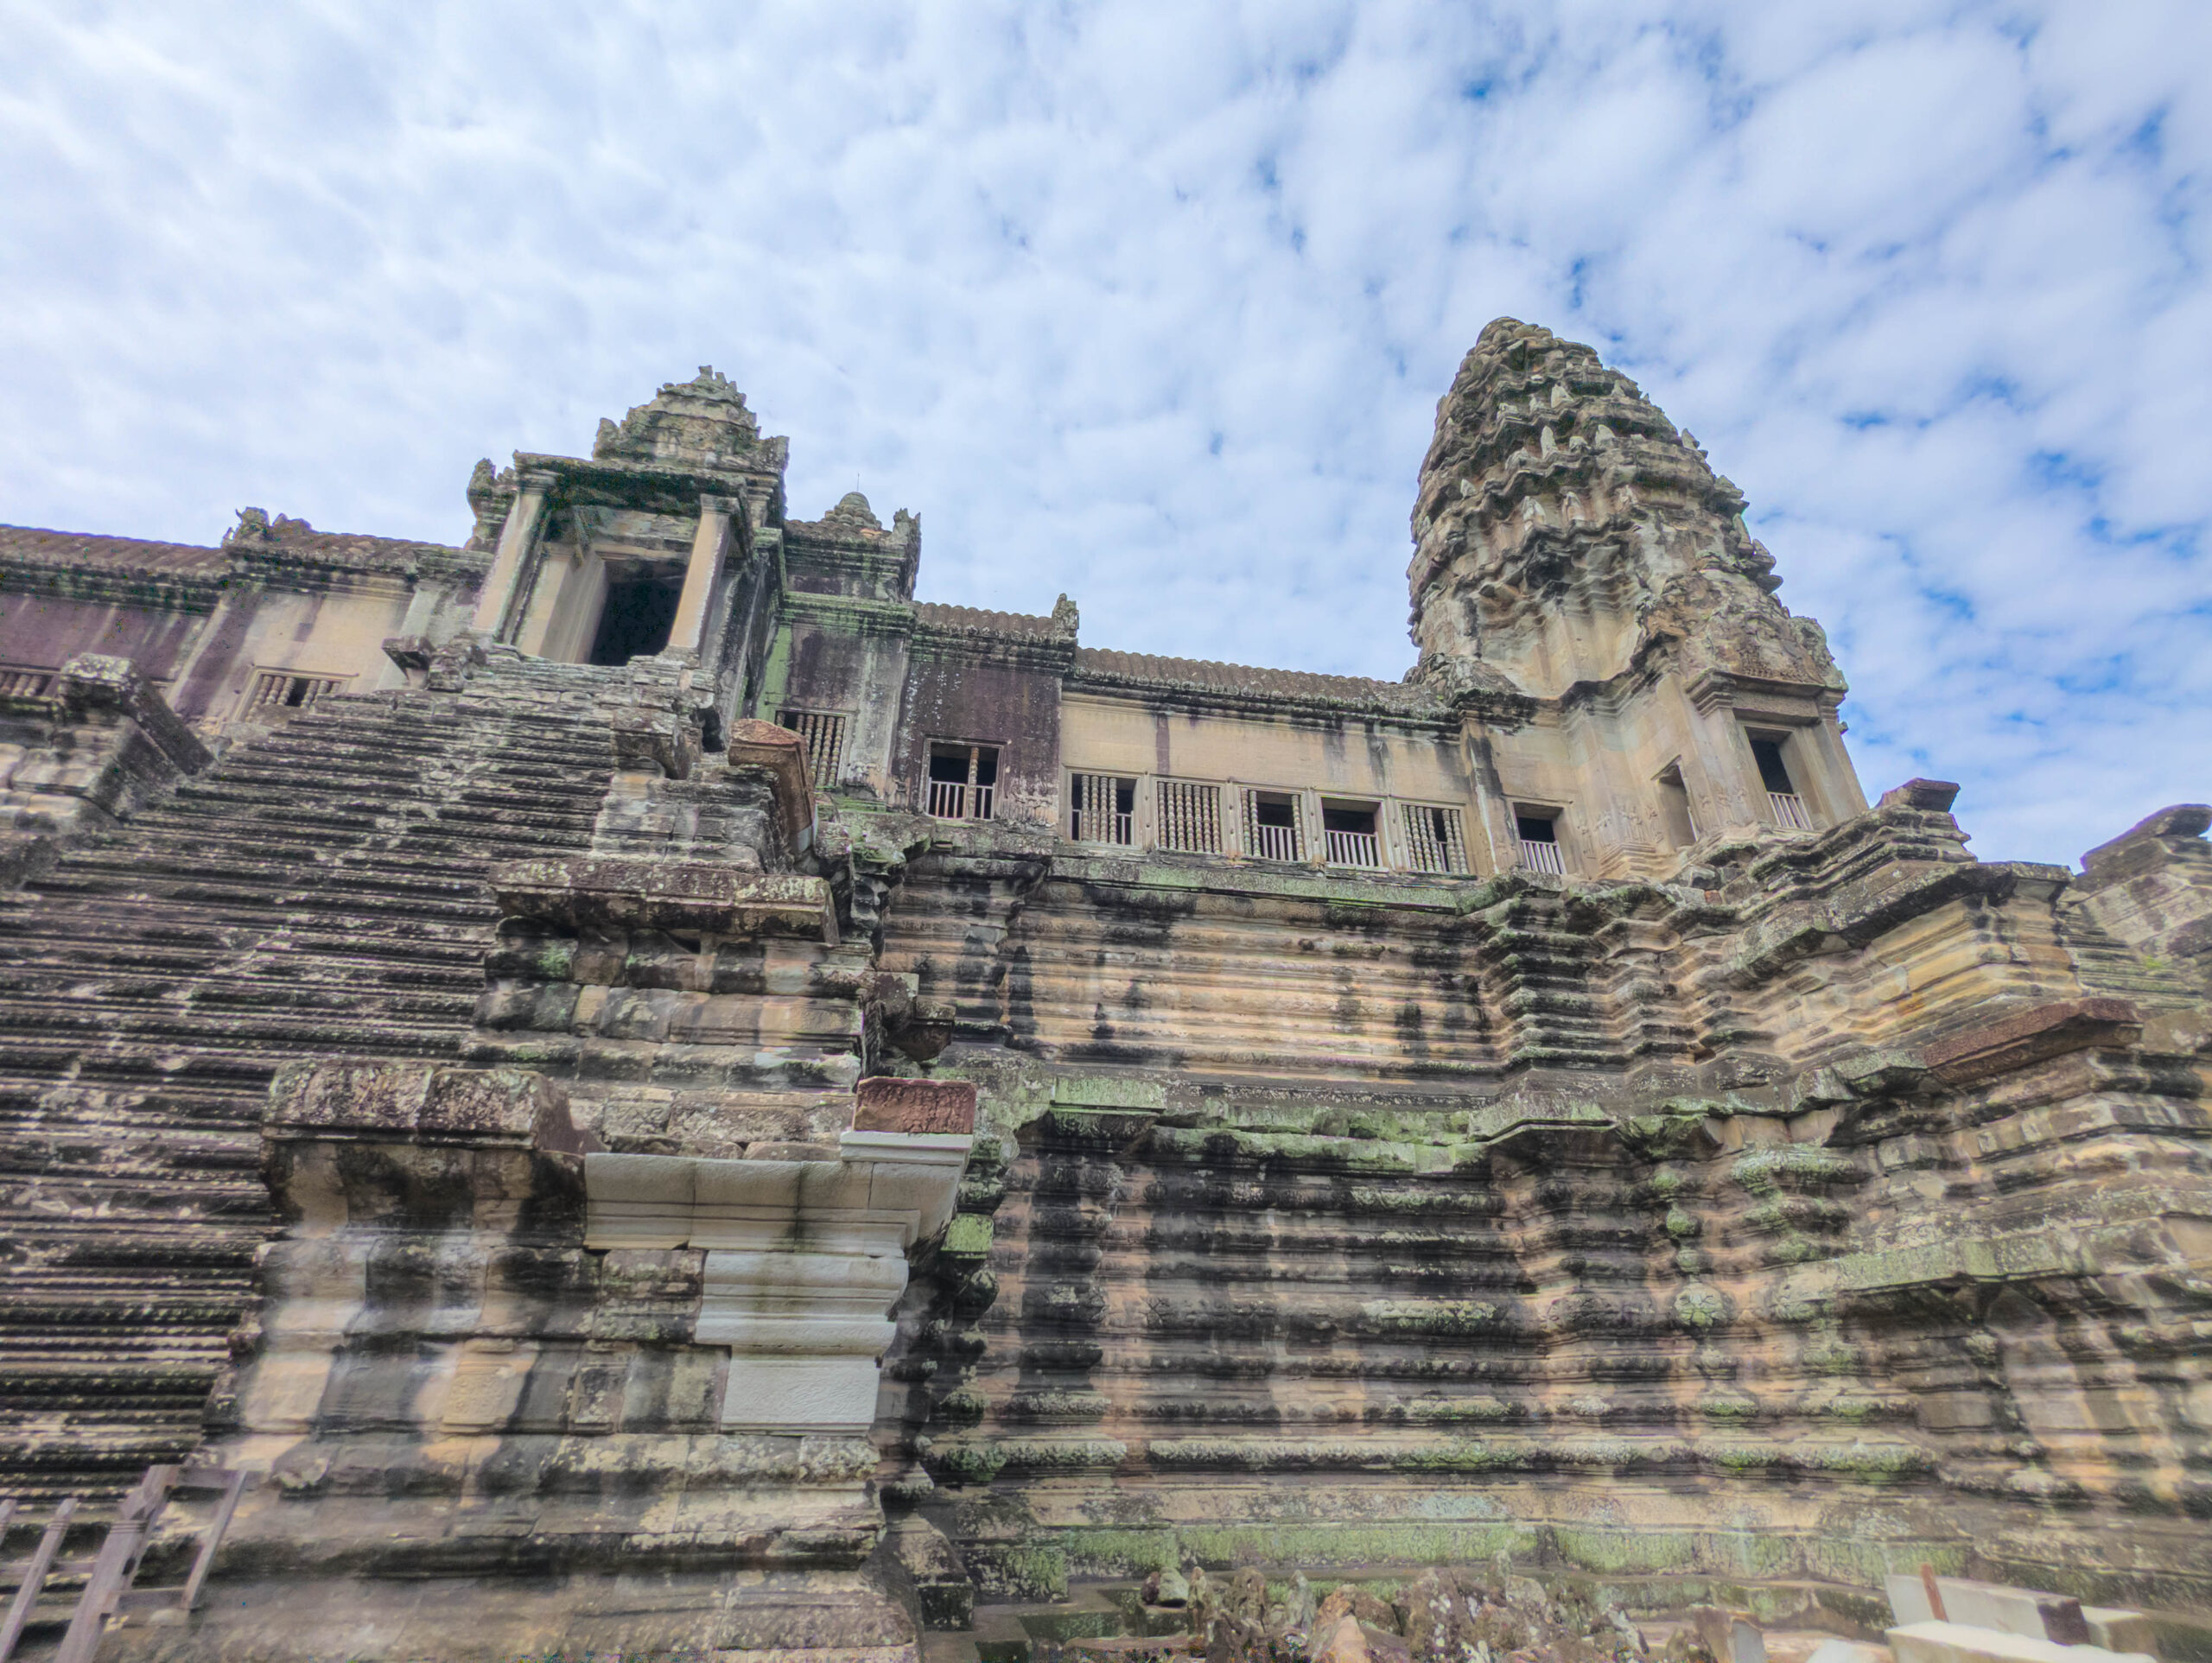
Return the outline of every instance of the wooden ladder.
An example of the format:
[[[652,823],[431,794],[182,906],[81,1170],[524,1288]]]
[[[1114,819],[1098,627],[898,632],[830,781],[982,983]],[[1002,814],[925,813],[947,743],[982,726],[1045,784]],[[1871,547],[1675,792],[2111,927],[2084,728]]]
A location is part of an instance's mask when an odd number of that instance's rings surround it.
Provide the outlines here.
[[[39,1616],[36,1607],[47,1583],[56,1575],[86,1575],[86,1583],[67,1618],[67,1627],[53,1663],[92,1663],[109,1617],[122,1613],[172,1615],[181,1621],[196,1607],[205,1580],[246,1482],[245,1473],[204,1466],[155,1465],[124,1498],[95,1557],[88,1561],[60,1562],[59,1552],[78,1510],[78,1497],[66,1498],[56,1507],[28,1562],[0,1575],[16,1582],[16,1591],[0,1625],[0,1663],[10,1663],[27,1628],[59,1623],[61,1615]],[[131,1587],[156,1525],[173,1495],[212,1494],[219,1499],[185,1582],[181,1586],[140,1589]],[[13,1521],[16,1503],[0,1501],[0,1536]]]

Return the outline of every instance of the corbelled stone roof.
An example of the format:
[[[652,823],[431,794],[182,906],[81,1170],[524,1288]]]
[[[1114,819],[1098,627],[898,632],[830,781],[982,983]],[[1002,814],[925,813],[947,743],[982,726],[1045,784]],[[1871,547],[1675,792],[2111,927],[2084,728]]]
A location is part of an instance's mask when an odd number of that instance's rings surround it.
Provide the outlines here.
[[[1304,671],[1278,670],[1092,648],[1079,648],[1077,656],[1077,674],[1079,678],[1139,685],[1201,689],[1241,695],[1279,698],[1382,708],[1396,714],[1436,714],[1438,705],[1425,689],[1397,682]]]
[[[943,629],[1047,639],[1055,635],[1054,620],[1050,615],[1019,614],[943,603],[918,602],[915,608],[918,622]]]
[[[0,559],[62,567],[86,568],[113,572],[137,572],[181,574],[219,574],[227,568],[228,555],[219,548],[0,524]]]
[[[453,558],[461,552],[448,545],[369,535],[319,530],[305,520],[279,514],[272,521],[258,509],[240,510],[240,523],[225,536],[225,551],[262,560],[295,556],[308,563],[358,570],[402,571],[413,569],[423,558]]]

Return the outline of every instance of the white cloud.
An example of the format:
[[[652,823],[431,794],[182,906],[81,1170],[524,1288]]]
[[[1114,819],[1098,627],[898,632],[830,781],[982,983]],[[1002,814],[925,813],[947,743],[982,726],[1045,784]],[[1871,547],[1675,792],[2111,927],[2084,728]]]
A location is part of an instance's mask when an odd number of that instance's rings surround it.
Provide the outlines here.
[[[927,594],[1036,610],[1067,588],[1098,644],[1393,676],[1402,669],[1406,519],[1436,399],[1484,321],[1510,313],[1597,343],[1699,437],[1747,493],[1796,606],[1825,619],[1854,683],[1853,744],[1870,789],[1923,771],[1964,780],[1961,814],[1986,854],[2064,859],[2164,802],[2212,795],[2212,482],[2201,461],[2212,411],[2207,194],[2212,192],[2212,12],[2187,0],[1784,7],[1732,3],[1247,4],[451,5],[436,9],[0,3],[12,63],[0,103],[0,517],[207,540],[247,501],[349,528],[452,538],[465,524],[459,486],[477,454],[584,447],[597,419],[712,361],[793,441],[793,507],[815,513],[853,486],[925,514]]]

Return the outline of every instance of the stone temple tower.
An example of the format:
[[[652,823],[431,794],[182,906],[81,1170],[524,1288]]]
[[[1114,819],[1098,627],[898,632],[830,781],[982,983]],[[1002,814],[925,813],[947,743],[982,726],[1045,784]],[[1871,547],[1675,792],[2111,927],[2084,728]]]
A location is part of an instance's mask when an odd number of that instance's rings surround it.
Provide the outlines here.
[[[2116,1663],[2054,1645],[2063,1633],[2179,1660],[2212,1651],[2212,805],[2179,802],[2066,867],[1974,859],[1942,780],[1893,782],[1870,809],[1840,740],[1843,680],[1700,451],[1592,349],[1509,319],[1485,328],[1440,405],[1412,518],[1414,671],[1396,682],[1195,661],[1086,642],[1073,600],[1023,613],[918,600],[921,523],[852,494],[795,511],[784,441],[712,370],[664,386],[575,454],[480,463],[451,546],[330,531],[254,508],[218,548],[0,527],[0,1571],[92,1568],[14,1605],[32,1656],[104,1663],[477,1663],[559,1656],[787,1663],[1039,1663],[1078,1634],[1115,1658],[1343,1656],[1323,1613],[1400,1622],[1410,1663],[1495,1654],[1635,1663],[1629,1619],[1722,1599],[1796,1626],[1868,1632],[2011,1582],[2045,1637],[1900,1641],[1897,1657]]]
[[[1584,869],[1615,874],[1670,866],[1669,853],[1717,828],[1829,824],[1866,808],[1834,714],[1847,690],[1818,625],[1779,604],[1771,557],[1745,528],[1743,496],[1625,376],[1604,365],[1592,349],[1508,318],[1486,327],[1441,402],[1412,514],[1411,631],[1421,655],[1413,678],[1491,718],[1502,756],[1517,755],[1529,788],[1574,804]]]

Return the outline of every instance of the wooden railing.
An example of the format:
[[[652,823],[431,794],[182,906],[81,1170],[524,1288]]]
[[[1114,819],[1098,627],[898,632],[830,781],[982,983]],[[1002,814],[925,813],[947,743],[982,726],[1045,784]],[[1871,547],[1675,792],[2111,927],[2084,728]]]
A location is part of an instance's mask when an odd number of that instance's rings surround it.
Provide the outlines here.
[[[244,1471],[156,1464],[122,1501],[92,1560],[71,1562],[58,1558],[78,1508],[77,1497],[64,1498],[54,1511],[30,1558],[20,1566],[0,1567],[0,1580],[13,1581],[15,1591],[0,1626],[0,1663],[13,1658],[28,1629],[67,1627],[55,1648],[45,1653],[54,1663],[92,1663],[110,1618],[119,1614],[175,1622],[196,1608],[213,1562],[247,1481]],[[197,1492],[215,1497],[213,1516],[201,1536],[186,1581],[181,1587],[133,1588],[139,1565],[165,1508],[178,1492]],[[41,1607],[49,1580],[82,1578],[79,1590]],[[13,1520],[14,1501],[0,1501],[0,1536]]]
[[[1782,828],[1808,831],[1815,828],[1801,797],[1795,793],[1769,792],[1770,808],[1777,823]]]
[[[1564,875],[1563,856],[1559,843],[1529,841],[1517,841],[1517,863],[1522,868],[1558,875]]]
[[[928,783],[928,815],[939,819],[986,821],[992,817],[994,786],[985,784],[969,785],[965,783],[931,779]]]
[[[1378,836],[1374,833],[1330,829],[1325,832],[1327,861],[1330,865],[1363,867],[1379,867],[1382,864]]]

